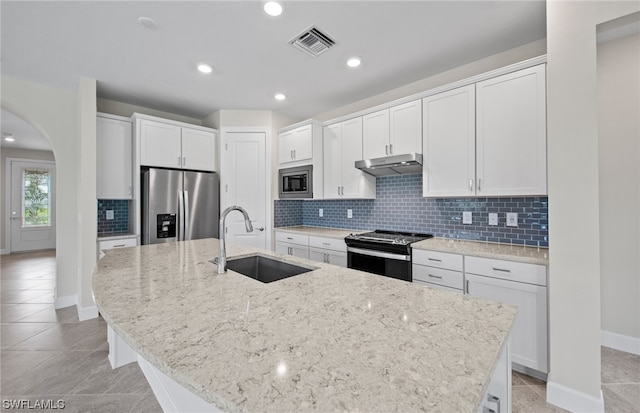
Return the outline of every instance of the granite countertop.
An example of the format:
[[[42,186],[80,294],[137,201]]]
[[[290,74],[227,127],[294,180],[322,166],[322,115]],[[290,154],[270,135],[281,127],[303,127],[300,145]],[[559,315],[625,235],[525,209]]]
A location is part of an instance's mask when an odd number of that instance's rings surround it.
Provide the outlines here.
[[[217,238],[110,250],[98,263],[93,275],[93,291],[99,311],[116,333],[146,360],[190,391],[225,411],[259,412],[340,411],[386,412],[437,411],[476,412],[487,387],[495,364],[506,341],[516,314],[515,307],[353,270],[233,244],[227,245],[229,258],[257,253],[272,256],[316,270],[276,282],[265,284],[231,271],[217,276],[215,266],[209,262],[219,248]]]
[[[303,226],[276,227],[274,231],[294,233],[302,234],[306,235],[324,237],[329,238],[342,239],[351,234],[368,232],[365,230],[354,230],[323,227],[306,226],[302,225]]]
[[[480,257],[528,263],[549,266],[549,256],[547,248],[528,247],[512,245],[461,240],[456,240],[444,238],[433,238],[411,244],[412,248],[417,249],[445,252]]]

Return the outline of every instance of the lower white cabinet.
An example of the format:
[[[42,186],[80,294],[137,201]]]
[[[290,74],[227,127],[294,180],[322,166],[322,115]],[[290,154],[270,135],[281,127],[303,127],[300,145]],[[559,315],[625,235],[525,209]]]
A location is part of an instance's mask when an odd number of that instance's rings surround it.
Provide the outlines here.
[[[546,270],[545,266],[473,257],[465,257],[465,289],[467,294],[508,304],[518,307],[518,313],[511,334],[511,356],[512,362],[524,367],[543,373],[548,373],[548,336]]]
[[[276,232],[276,252],[282,254],[290,255],[302,258],[309,258],[309,236],[300,234]]]
[[[463,256],[458,254],[445,253],[432,251],[414,249],[412,255],[412,278],[414,283],[422,283],[432,287],[456,292],[463,293],[464,280],[463,267]]]
[[[510,355],[511,348],[508,341],[504,347],[496,364],[487,391],[483,397],[478,413],[487,413],[491,412],[500,413],[511,413],[512,391],[512,376]]]
[[[120,238],[113,238],[101,240],[100,239],[97,243],[98,258],[100,259],[105,255],[103,251],[106,250],[120,248],[137,246],[137,239],[135,235],[131,235]]]

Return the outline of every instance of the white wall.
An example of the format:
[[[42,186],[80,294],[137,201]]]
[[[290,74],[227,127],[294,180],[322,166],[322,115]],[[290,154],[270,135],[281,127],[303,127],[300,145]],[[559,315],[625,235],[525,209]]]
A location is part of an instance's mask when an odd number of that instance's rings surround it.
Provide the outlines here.
[[[50,141],[56,161],[56,222],[57,226],[56,237],[56,266],[57,271],[56,298],[68,297],[72,300],[76,298],[77,292],[79,254],[78,246],[83,240],[78,240],[78,178],[79,174],[78,161],[78,144],[77,95],[74,91],[50,87],[2,75],[1,82],[2,91],[1,100],[2,106],[31,124],[37,129]]]
[[[601,390],[600,367],[600,258],[598,149],[596,51],[596,25],[639,10],[640,5],[637,1],[617,2],[613,1],[595,2],[549,1],[547,5],[547,52],[548,176],[550,236],[549,308],[550,328],[550,370],[547,387],[547,401],[572,411],[603,411],[604,407]]]
[[[97,111],[100,112],[127,117],[131,117],[135,113],[139,113],[187,123],[197,125],[201,125],[202,123],[200,119],[184,116],[174,114],[144,107],[102,98],[97,98]]]
[[[3,230],[7,229],[9,224],[8,219],[8,215],[5,211],[7,199],[6,198],[6,190],[7,192],[5,175],[6,171],[6,158],[17,158],[35,160],[55,161],[54,153],[50,151],[30,150],[2,147],[0,155],[0,175],[3,177],[0,180],[0,226]],[[0,236],[0,250],[4,251],[8,246],[5,239],[4,231]]]
[[[597,50],[598,113],[600,210],[601,293],[602,331],[634,338],[640,342],[640,226],[640,33],[599,44]]]

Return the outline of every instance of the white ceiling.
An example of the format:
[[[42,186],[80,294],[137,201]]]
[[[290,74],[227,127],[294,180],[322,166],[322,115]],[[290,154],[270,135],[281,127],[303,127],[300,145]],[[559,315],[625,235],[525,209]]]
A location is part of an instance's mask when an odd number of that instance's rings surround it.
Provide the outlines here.
[[[274,110],[294,118],[304,119],[508,49],[546,37],[545,1],[283,1],[284,14],[272,18],[263,12],[261,1],[5,1],[0,2],[2,74],[60,87],[75,89],[81,76],[97,79],[99,97],[201,119],[220,109],[245,109]],[[322,55],[312,58],[287,43],[313,24],[335,40],[337,44]],[[207,62],[216,68],[212,75],[204,75],[194,70],[198,62]],[[147,29],[137,22],[140,16],[150,17],[158,23],[158,30]],[[347,69],[345,62],[352,55],[362,56],[363,64],[357,69]],[[284,92],[288,97],[284,102],[274,101],[275,92]]]
[[[14,142],[6,142],[2,136],[1,145],[2,149],[7,148],[14,148],[50,151],[52,150],[48,140],[34,127],[19,117],[8,111],[2,109],[0,114],[2,134],[12,134],[15,140]]]

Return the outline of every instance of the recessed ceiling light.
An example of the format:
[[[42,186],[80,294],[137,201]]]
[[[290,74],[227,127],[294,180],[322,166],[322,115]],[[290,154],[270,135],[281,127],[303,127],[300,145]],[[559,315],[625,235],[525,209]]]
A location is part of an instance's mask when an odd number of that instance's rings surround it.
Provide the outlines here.
[[[9,133],[3,133],[3,137],[5,141],[10,142],[14,142],[15,140],[15,138],[13,138],[13,135]]]
[[[286,96],[282,93],[278,93],[274,96],[276,100],[285,100],[286,98]]]
[[[203,63],[199,64],[198,64],[197,68],[200,72],[208,74],[213,72],[213,67],[207,64]]]
[[[361,58],[356,56],[357,57],[352,57],[348,59],[347,64],[350,67],[355,68],[353,67],[358,67],[361,63]]]
[[[281,5],[277,2],[273,1],[270,1],[264,4],[264,10],[268,15],[273,16],[278,16],[282,13],[283,9]]]
[[[138,18],[138,22],[143,26],[149,29],[150,29],[154,30],[158,28],[158,24],[152,19],[151,18],[142,16]]]

